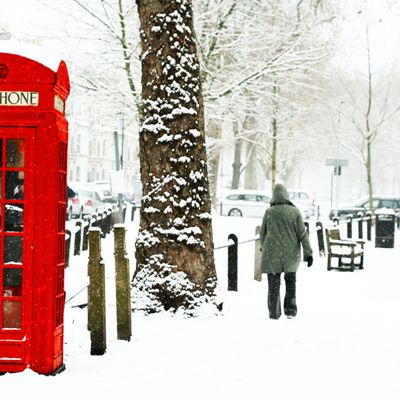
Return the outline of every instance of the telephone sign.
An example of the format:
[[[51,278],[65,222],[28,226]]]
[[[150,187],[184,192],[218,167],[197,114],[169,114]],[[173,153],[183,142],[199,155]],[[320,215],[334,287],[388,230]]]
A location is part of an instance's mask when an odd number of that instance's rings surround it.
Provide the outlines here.
[[[4,91],[6,92],[0,91],[0,106],[38,106],[39,96],[38,92],[20,92],[16,91],[10,92]]]

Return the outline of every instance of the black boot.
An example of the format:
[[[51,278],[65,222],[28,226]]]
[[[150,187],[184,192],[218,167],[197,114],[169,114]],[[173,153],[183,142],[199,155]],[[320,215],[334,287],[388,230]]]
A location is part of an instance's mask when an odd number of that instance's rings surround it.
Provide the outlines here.
[[[281,315],[280,287],[280,273],[275,274],[268,274],[268,303],[269,315],[271,319],[279,319]]]
[[[284,279],[285,279],[286,292],[284,300],[284,312],[286,316],[291,317],[295,317],[297,313],[296,296],[296,275],[295,271],[290,273],[285,273]]]

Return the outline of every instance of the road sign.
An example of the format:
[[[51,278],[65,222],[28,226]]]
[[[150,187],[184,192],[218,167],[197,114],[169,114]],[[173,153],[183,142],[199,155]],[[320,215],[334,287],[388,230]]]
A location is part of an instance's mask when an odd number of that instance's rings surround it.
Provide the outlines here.
[[[348,160],[346,159],[326,159],[326,166],[342,167],[347,166],[348,166]]]

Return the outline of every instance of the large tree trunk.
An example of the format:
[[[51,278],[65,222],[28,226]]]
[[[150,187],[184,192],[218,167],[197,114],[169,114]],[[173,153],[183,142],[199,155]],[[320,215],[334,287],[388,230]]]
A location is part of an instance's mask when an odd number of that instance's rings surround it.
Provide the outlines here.
[[[143,310],[149,313],[164,310],[183,310],[190,315],[200,305],[208,303],[215,307],[217,303],[215,292],[217,282],[214,262],[212,232],[204,130],[204,113],[200,79],[200,70],[193,38],[194,32],[191,0],[137,0],[141,28],[142,58],[142,86],[143,120],[140,132],[140,157],[143,192],[139,233],[136,242],[136,257],[137,265],[133,281],[133,308]]]

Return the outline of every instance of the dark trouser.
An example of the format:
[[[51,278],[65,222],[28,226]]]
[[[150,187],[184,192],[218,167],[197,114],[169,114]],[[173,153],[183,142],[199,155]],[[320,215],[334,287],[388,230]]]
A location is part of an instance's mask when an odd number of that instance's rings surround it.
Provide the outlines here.
[[[280,285],[280,272],[275,274],[268,274],[268,305],[270,318],[274,319],[278,319],[281,315]],[[296,298],[296,272],[284,273],[286,292],[284,300],[284,311],[285,315],[294,317],[297,313]]]

